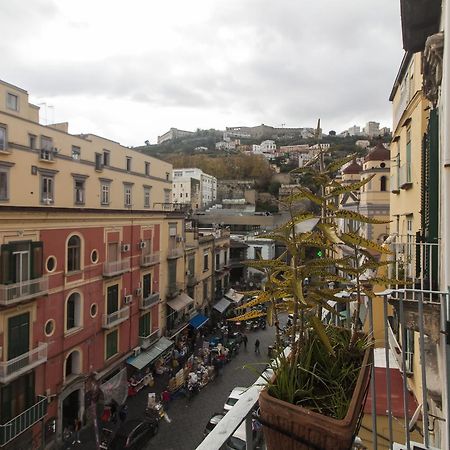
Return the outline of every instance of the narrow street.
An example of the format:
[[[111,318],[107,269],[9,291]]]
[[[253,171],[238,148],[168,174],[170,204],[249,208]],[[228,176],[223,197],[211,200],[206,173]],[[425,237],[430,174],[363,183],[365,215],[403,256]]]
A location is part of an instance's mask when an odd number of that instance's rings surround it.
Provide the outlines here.
[[[142,450],[158,449],[163,450],[194,450],[203,438],[203,431],[210,417],[215,413],[223,411],[223,406],[231,390],[237,386],[249,386],[256,380],[267,364],[268,359],[267,352],[268,346],[273,344],[276,330],[272,327],[268,327],[264,330],[260,329],[247,333],[248,338],[247,351],[242,344],[239,353],[229,363],[224,366],[222,374],[206,386],[194,397],[189,402],[181,393],[172,400],[167,411],[171,424],[164,420],[160,421],[158,434],[145,445]],[[154,392],[154,388],[144,388],[134,397],[128,399],[127,404],[129,409],[127,420],[143,417],[147,400],[147,393]],[[82,443],[69,446],[72,450],[96,450],[93,427],[82,430],[81,437]],[[260,355],[256,355],[254,351],[254,344],[256,339],[260,339]]]
[[[272,326],[265,329],[247,333],[249,341],[246,350],[242,346],[238,355],[224,367],[223,374],[209,384],[195,397],[188,403],[185,398],[175,399],[170,405],[168,413],[172,423],[161,421],[158,435],[151,439],[145,449],[178,450],[194,450],[203,438],[203,431],[210,417],[216,412],[221,412],[231,390],[237,386],[249,386],[258,378],[259,374],[265,367],[268,359],[267,354],[267,347],[274,342],[275,330]],[[254,355],[254,343],[257,337],[260,341],[261,355]],[[244,367],[247,363],[252,367]]]

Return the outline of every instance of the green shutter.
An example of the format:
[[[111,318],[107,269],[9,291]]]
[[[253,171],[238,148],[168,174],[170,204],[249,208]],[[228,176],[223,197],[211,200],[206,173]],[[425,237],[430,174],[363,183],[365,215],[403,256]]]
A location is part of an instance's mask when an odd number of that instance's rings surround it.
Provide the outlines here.
[[[150,335],[151,325],[151,320],[150,313],[145,313],[147,314],[142,315],[139,320],[139,336],[144,337]]]
[[[145,298],[149,296],[152,292],[151,285],[151,274],[147,274],[143,276],[143,297]]]
[[[26,313],[15,316],[8,319],[8,360],[10,360],[25,353],[29,351],[29,325],[30,321],[29,319],[30,313]]]
[[[37,242],[31,242],[31,260],[30,265],[31,269],[30,274],[31,279],[39,278],[42,277],[43,271],[43,242],[39,241]]]
[[[0,272],[1,280],[1,284],[10,284],[14,282],[15,278],[15,266],[12,253],[13,249],[13,245],[9,244],[1,245],[1,250],[0,261],[1,267]]]
[[[107,335],[106,340],[106,359],[110,358],[118,352],[117,341],[118,335],[118,331],[116,330]]]

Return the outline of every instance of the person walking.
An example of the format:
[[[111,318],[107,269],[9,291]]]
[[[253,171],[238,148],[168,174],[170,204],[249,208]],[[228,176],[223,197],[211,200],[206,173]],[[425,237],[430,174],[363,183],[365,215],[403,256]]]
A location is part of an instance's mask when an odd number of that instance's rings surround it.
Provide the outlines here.
[[[242,338],[242,341],[244,345],[245,350],[247,350],[247,346],[248,340],[247,336],[244,334]]]
[[[76,443],[81,443],[80,438],[81,421],[80,421],[78,417],[74,419],[74,440],[72,443],[72,445]]]
[[[256,339],[255,344],[255,354],[258,354],[259,356],[260,352],[260,343],[259,339]]]

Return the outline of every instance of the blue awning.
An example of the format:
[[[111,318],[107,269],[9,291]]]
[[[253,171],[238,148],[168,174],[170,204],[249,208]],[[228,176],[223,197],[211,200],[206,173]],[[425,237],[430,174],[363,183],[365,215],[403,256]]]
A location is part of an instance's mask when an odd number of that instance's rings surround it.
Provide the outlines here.
[[[190,325],[196,329],[198,329],[204,325],[209,319],[203,315],[201,314],[197,314],[196,316],[192,318],[189,322]]]
[[[136,356],[130,357],[125,361],[134,367],[139,370],[142,370],[146,366],[151,363],[155,360],[170,348],[174,343],[174,342],[170,340],[165,337],[161,337],[148,351],[142,352]]]

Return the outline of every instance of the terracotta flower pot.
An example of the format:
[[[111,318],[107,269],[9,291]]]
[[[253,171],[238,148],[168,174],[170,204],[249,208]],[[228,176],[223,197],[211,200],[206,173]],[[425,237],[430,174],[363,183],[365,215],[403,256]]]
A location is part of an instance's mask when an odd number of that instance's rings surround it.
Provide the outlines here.
[[[270,396],[265,388],[261,393],[259,399],[260,415],[264,433],[266,444],[268,450],[306,450],[315,449],[320,450],[349,450],[359,425],[359,420],[365,401],[371,375],[371,366],[373,362],[373,347],[366,349],[360,371],[347,414],[344,419],[340,420],[322,415],[302,407],[294,405]]]

